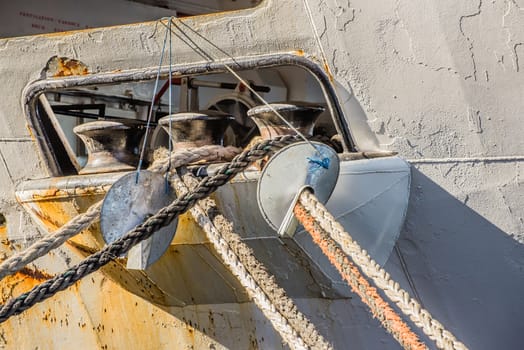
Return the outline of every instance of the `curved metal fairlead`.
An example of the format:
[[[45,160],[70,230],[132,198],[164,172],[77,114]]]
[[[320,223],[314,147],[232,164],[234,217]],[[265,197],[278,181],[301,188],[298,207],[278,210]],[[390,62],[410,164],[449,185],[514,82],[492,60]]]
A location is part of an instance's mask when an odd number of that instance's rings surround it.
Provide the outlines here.
[[[365,159],[360,156],[353,159],[351,154],[336,154],[327,146],[313,142],[316,149],[325,150],[324,157],[330,158],[330,165],[334,169],[325,169],[320,166],[322,158],[318,156],[310,145],[304,142],[283,148],[270,159],[262,172],[257,191],[257,198],[262,215],[272,228],[282,234],[292,235],[295,231],[296,223],[293,219],[292,208],[296,202],[296,197],[303,187],[310,187],[318,198],[353,237],[371,256],[379,265],[384,265],[388,259],[399,236],[406,214],[410,190],[410,168],[408,163],[399,157],[393,156]],[[298,241],[304,239],[304,233],[302,229],[293,237]],[[315,176],[310,175],[312,171]]]
[[[286,234],[292,237],[297,227],[297,222],[293,214],[293,209],[299,195],[305,187],[310,188],[322,203],[327,202],[336,185],[339,173],[339,161],[337,153],[327,145],[316,142],[302,142],[293,144],[282,149],[270,158],[261,174],[257,189],[257,201],[262,214],[268,224],[282,235]]]

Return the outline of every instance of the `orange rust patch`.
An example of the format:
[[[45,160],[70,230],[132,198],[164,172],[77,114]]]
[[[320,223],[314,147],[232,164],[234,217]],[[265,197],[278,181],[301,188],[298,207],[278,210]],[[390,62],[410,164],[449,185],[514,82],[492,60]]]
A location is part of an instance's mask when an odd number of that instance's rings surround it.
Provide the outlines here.
[[[53,75],[56,77],[66,76],[79,75],[84,75],[88,74],[88,68],[81,62],[77,60],[60,57],[57,63],[58,67],[57,68],[57,72]]]
[[[50,201],[41,201],[36,203],[35,203],[40,210],[35,210],[34,212],[42,223],[51,230],[55,230],[62,226],[66,223],[71,219],[71,215],[66,212],[62,203]]]
[[[334,82],[334,78],[333,74],[332,74],[330,69],[328,63],[324,60],[323,66],[325,71],[328,76],[329,80],[332,82]]]
[[[72,240],[68,240],[70,241],[66,241],[66,244],[70,246],[74,249],[78,251],[83,257],[86,257],[93,254],[98,251],[97,249],[93,248]]]
[[[303,57],[305,53],[304,50],[300,49],[299,49],[295,51],[295,53],[298,57],[299,56]]]
[[[27,292],[37,285],[55,276],[53,276],[39,270],[26,267],[21,270],[13,275],[7,276],[2,280],[2,284],[0,285],[1,295],[0,299],[2,299],[1,302],[4,303],[9,299],[16,295],[19,295]]]
[[[178,217],[178,224],[175,237],[171,244],[192,244],[196,243],[209,242],[205,234],[200,227],[193,218],[190,213],[184,213]]]
[[[80,195],[84,196],[95,195],[102,193],[100,192],[105,192],[105,190],[99,187],[91,186],[87,187],[85,187],[77,188],[75,191],[75,195]]]
[[[7,234],[7,227],[5,222],[2,224],[0,224],[0,244],[4,245],[3,246],[3,248],[5,248],[8,250],[12,250],[12,244],[10,240],[8,239]]]
[[[3,226],[0,226],[0,244],[1,244],[9,251],[13,249],[13,247],[11,241],[8,239],[7,234],[7,228],[5,225],[1,225]]]
[[[27,129],[31,139],[34,141],[36,141],[36,138],[33,131],[32,127],[28,124],[27,123],[25,124],[26,128]]]
[[[89,186],[85,187],[79,187],[69,191],[64,190],[54,187],[50,187],[49,189],[36,192],[31,194],[31,198],[35,201],[48,200],[56,200],[60,198],[69,198],[79,196],[89,196],[105,194],[107,192],[107,188],[104,188],[104,186]]]
[[[79,75],[84,75],[89,74],[88,68],[85,64],[78,60],[65,57],[52,56],[49,60],[44,70],[47,76],[58,77],[72,76]]]

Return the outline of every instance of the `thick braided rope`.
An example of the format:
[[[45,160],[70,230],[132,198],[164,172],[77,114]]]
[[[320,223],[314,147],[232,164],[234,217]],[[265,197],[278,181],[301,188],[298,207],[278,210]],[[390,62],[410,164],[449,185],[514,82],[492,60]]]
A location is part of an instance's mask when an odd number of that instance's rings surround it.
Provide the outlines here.
[[[377,287],[384,291],[387,297],[391,299],[399,308],[404,314],[408,315],[415,325],[421,328],[428,337],[434,341],[439,349],[450,350],[466,350],[467,348],[464,344],[457,340],[454,335],[450,332],[427,311],[392,279],[390,275],[375,262],[351,237],[327,210],[309,191],[304,191],[299,198],[300,202],[322,228],[329,233],[334,240],[339,244],[342,249],[360,268],[368,277],[372,279]]]
[[[98,218],[100,210],[103,201],[99,201],[88,209],[85,213],[78,215],[65,224],[51,235],[46,236],[40,239],[21,252],[11,256],[5,260],[0,265],[0,280],[6,276],[15,273],[20,270],[28,264],[40,257],[46,254],[53,249],[57,248],[70,238],[86,228]]]
[[[299,221],[310,234],[314,242],[318,245],[325,255],[342,276],[348,283],[352,289],[370,309],[372,315],[380,321],[382,325],[399,343],[404,349],[413,350],[422,350],[427,348],[419,339],[418,337],[384,299],[380,296],[375,287],[371,286],[369,282],[363,277],[359,270],[347,257],[334,240],[330,238],[328,233],[322,229],[299,202],[294,208],[294,213]]]
[[[255,303],[269,320],[285,342],[293,349],[332,349],[331,345],[327,343],[307,317],[300,312],[292,300],[278,284],[263,264],[256,259],[252,250],[242,241],[240,236],[234,231],[232,223],[220,214],[215,202],[209,197],[200,201],[189,210],[195,219],[202,228],[225,264],[238,279]],[[193,187],[197,180],[192,175],[188,174],[183,177],[187,187],[175,174],[174,181],[175,188],[183,193],[187,191],[188,187]]]
[[[217,145],[211,145],[195,148],[191,148],[178,150],[170,155],[167,149],[155,150],[155,158],[157,158],[148,169],[149,171],[164,173],[170,169],[174,169],[188,164],[202,160],[211,161],[228,161],[241,152],[241,149],[230,146],[225,147]]]
[[[65,224],[51,235],[46,236],[34,243],[30,246],[22,251],[9,257],[0,264],[0,280],[6,276],[15,273],[20,270],[28,264],[52,250],[62,245],[65,241],[79,233],[86,228],[99,217],[102,200],[88,208],[86,212],[78,215]],[[213,145],[198,148],[186,149],[175,152],[169,155],[166,150],[157,156],[157,159],[149,169],[155,172],[166,172],[170,166],[174,168],[189,164],[190,163],[202,160],[209,161],[229,161],[236,155],[241,152],[241,149],[229,146],[227,147]]]
[[[248,150],[243,151],[230,162],[221,167],[214,176],[204,178],[194,190],[180,197],[114,242],[62,273],[34,287],[30,291],[10,300],[0,307],[0,323],[6,321],[9,317],[19,314],[37,303],[49,298],[58,292],[65,289],[89,274],[99,269],[117,257],[126,253],[135,245],[148,238],[159,229],[169,224],[172,220],[192,206],[195,202],[208,196],[238,173],[244,169],[252,162],[262,158],[271,152],[274,147],[282,147],[297,141],[297,137],[285,135],[271,140],[261,141]]]

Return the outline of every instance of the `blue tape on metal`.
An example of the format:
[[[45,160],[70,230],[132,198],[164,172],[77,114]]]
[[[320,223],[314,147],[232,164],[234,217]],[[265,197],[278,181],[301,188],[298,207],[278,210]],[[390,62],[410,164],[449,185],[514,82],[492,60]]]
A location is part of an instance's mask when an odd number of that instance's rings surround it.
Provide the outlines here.
[[[317,158],[313,158],[307,157],[308,161],[311,163],[317,164],[318,165],[326,169],[329,169],[330,163],[330,159],[326,157],[326,158],[319,159]]]

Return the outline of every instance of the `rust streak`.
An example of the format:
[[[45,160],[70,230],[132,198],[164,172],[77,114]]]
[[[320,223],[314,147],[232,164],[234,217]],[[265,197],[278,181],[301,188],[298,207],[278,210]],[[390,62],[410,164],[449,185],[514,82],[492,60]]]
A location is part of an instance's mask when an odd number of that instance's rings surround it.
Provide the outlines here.
[[[64,206],[60,203],[49,201],[42,201],[37,203],[40,210],[34,210],[34,213],[45,226],[52,230],[56,230],[66,223],[71,219],[71,215],[66,212]]]
[[[328,76],[329,80],[332,82],[334,82],[334,77],[327,62],[325,61],[324,60],[323,67],[325,71]]]
[[[32,194],[32,198],[35,200],[42,199],[50,197],[55,197],[59,195],[60,194],[60,190],[55,188],[51,188],[41,193],[34,193]]]
[[[18,272],[20,274],[29,277],[34,280],[39,281],[41,282],[49,279],[55,277],[51,275],[42,271],[36,269],[32,269],[26,266]]]
[[[0,302],[4,303],[15,295],[19,295],[26,292],[30,290],[35,286],[55,276],[53,276],[44,272],[39,270],[26,267],[12,275],[6,276],[2,281],[0,292]]]

